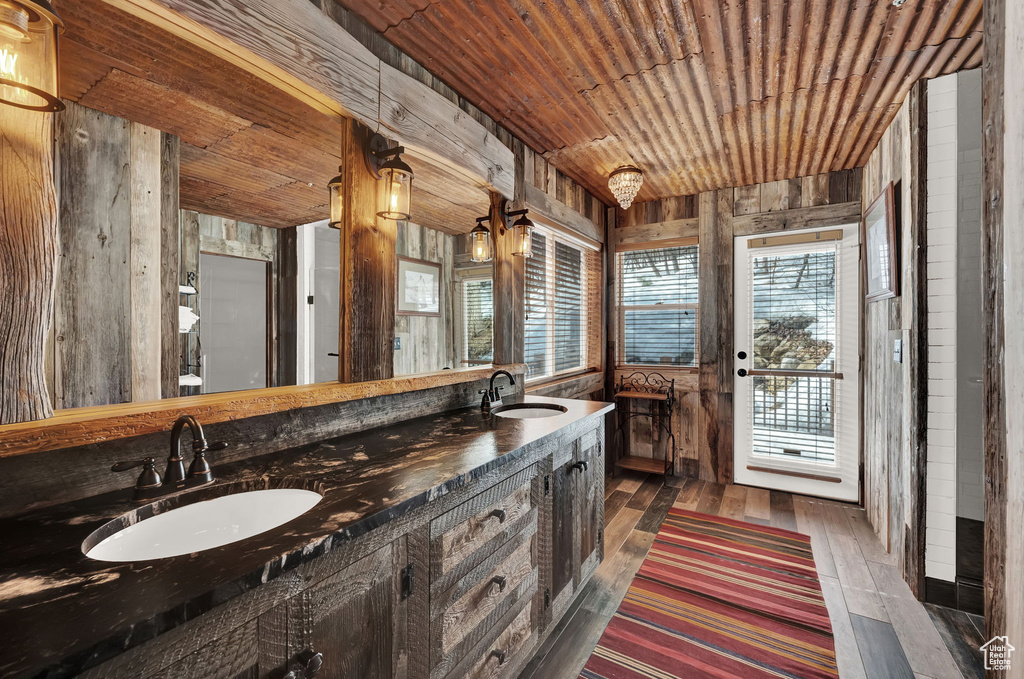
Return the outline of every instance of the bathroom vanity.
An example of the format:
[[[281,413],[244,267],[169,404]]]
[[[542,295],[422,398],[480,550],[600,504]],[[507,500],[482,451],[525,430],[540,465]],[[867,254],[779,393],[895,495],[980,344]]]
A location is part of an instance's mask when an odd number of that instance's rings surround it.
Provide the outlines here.
[[[76,676],[112,678],[259,677],[297,679],[301,677],[418,678],[516,676],[595,570],[603,555],[604,415],[613,407],[606,403],[525,396],[519,400],[542,406],[524,417],[483,415],[477,407],[446,412],[217,467],[215,484],[155,501],[156,514],[192,500],[248,490],[291,488],[317,491],[324,499],[296,519],[248,539],[189,555],[119,564],[94,560],[83,555],[83,541],[114,518],[131,511],[128,524],[155,512],[131,502],[129,489],[0,521],[14,548],[0,559],[0,574],[8,584],[0,593],[0,627],[11,632],[0,652],[0,674],[7,676]]]

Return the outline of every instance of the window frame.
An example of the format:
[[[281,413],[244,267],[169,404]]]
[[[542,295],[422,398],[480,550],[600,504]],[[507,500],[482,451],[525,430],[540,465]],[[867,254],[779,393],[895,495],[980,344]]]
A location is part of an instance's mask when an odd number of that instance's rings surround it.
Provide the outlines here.
[[[590,356],[588,330],[590,326],[590,312],[588,301],[591,294],[600,294],[600,290],[591,290],[590,285],[600,285],[601,275],[594,276],[588,266],[587,250],[600,254],[601,248],[549,225],[537,222],[533,234],[545,236],[545,248],[547,261],[551,263],[545,266],[545,293],[547,325],[547,336],[553,338],[555,329],[555,283],[557,279],[555,260],[556,242],[580,252],[580,329],[579,340],[581,361],[579,365],[534,375],[527,373],[525,382],[532,386],[594,371],[598,357]],[[524,284],[524,352],[526,339],[526,291],[527,279]],[[554,367],[554,352],[545,355],[545,364]],[[529,363],[524,355],[524,362]],[[553,340],[548,346],[552,348]]]
[[[700,256],[699,241],[697,237],[691,237],[634,244],[617,248],[614,254],[615,278],[616,320],[615,369],[654,369],[690,373],[698,373],[701,365],[700,328],[701,312],[699,260]],[[697,302],[685,304],[624,304],[623,274],[622,269],[623,255],[630,252],[643,251],[655,251],[691,246],[697,248],[698,265],[694,279],[697,284]],[[634,363],[625,361],[625,317],[627,311],[692,310],[695,318],[694,357],[692,365],[679,365],[664,363]]]

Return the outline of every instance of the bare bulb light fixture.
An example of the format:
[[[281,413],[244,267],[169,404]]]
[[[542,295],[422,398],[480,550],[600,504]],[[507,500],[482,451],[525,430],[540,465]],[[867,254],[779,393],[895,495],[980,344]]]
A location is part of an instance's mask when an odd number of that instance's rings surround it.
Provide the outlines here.
[[[616,169],[609,177],[608,186],[623,209],[628,209],[638,193],[644,181],[643,173],[640,169],[633,166],[627,166]]]
[[[489,221],[489,217],[485,216],[476,219],[476,226],[470,233],[470,247],[471,261],[480,263],[492,261],[492,242],[490,230],[483,224]]]
[[[412,168],[402,160],[401,154],[405,152],[404,147],[388,148],[387,141],[379,134],[374,134],[368,145],[366,156],[367,165],[373,175],[385,181],[384,199],[386,204],[376,213],[380,217],[391,220],[408,220],[411,215],[411,197],[414,174]]]
[[[64,29],[64,25],[47,0],[0,0],[0,103],[34,111],[49,112],[62,111],[65,107],[58,96],[58,36]]]

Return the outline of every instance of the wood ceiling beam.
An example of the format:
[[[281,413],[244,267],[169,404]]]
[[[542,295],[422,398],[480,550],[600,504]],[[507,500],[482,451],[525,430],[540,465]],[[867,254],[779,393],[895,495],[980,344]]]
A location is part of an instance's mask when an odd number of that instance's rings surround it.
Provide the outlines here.
[[[513,152],[483,126],[450,101],[421,82],[380,61],[356,39],[307,0],[248,0],[244,4],[227,0],[209,0],[200,4],[189,0],[103,0],[109,4],[157,26],[241,68],[322,112],[353,118],[375,129],[378,124],[413,156],[433,162],[478,187],[493,190],[511,199],[514,191],[514,161]],[[380,85],[381,101],[374,95]]]

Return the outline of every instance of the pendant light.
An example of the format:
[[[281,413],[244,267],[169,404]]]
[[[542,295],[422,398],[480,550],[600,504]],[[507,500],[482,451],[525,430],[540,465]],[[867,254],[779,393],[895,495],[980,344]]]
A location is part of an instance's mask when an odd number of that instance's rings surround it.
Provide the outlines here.
[[[638,193],[644,181],[642,170],[633,166],[627,166],[616,169],[609,177],[608,186],[623,209],[628,209]]]
[[[367,147],[366,158],[367,165],[373,175],[385,181],[385,205],[376,213],[380,217],[391,220],[408,220],[411,215],[411,197],[414,174],[412,168],[403,161],[400,154],[405,152],[404,147],[388,148],[386,139],[381,134],[374,134]]]
[[[330,220],[328,225],[332,228],[340,229],[342,222],[342,215],[343,197],[342,195],[343,167],[339,165],[339,172],[337,176],[330,180],[328,185],[329,193]]]
[[[58,96],[58,34],[64,31],[64,25],[47,0],[0,0],[0,103],[34,111],[49,112],[62,111],[65,107]]]
[[[512,225],[513,233],[513,245],[512,254],[516,256],[529,258],[532,257],[532,243],[533,233],[535,225],[527,216],[528,210],[524,209],[507,213],[509,217],[520,216]]]
[[[492,260],[492,243],[490,230],[483,223],[489,221],[489,217],[478,217],[476,221],[476,227],[470,232],[470,248],[471,260],[474,262],[488,262]]]

